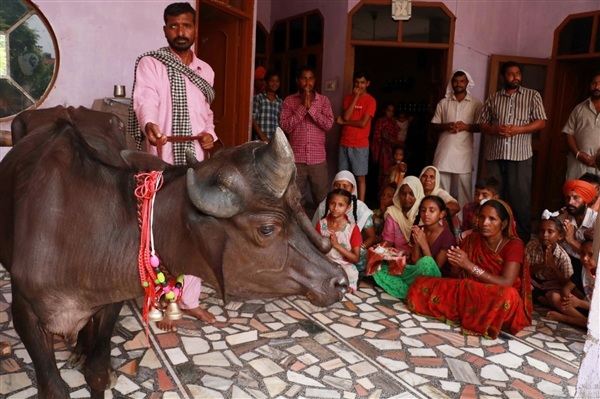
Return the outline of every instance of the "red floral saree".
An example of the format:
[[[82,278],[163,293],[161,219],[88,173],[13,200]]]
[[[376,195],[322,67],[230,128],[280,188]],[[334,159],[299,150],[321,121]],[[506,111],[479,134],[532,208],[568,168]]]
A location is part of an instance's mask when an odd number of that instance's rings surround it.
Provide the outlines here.
[[[492,250],[477,232],[468,236],[463,243],[462,248],[467,254],[472,262],[488,272],[498,275],[502,274],[503,264],[508,261],[515,261],[522,264],[520,277],[516,278],[512,287],[481,283],[475,278],[463,271],[462,279],[439,278],[426,276],[418,276],[411,285],[407,295],[408,308],[416,313],[436,318],[442,321],[452,321],[461,324],[463,333],[468,334],[482,335],[495,339],[503,328],[514,334],[531,324],[532,316],[532,300],[529,267],[525,260],[523,244],[512,230],[509,235],[510,241],[497,253]]]

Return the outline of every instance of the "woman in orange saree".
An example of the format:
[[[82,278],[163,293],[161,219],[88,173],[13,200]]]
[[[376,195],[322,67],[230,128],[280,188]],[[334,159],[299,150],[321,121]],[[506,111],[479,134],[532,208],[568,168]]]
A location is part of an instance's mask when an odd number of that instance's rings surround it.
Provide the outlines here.
[[[480,230],[468,236],[462,244],[462,250],[455,247],[448,250],[448,260],[453,267],[459,270],[461,278],[453,279],[423,276],[417,277],[411,285],[407,295],[408,308],[413,312],[441,320],[459,323],[464,334],[484,335],[495,340],[503,328],[514,334],[531,324],[532,302],[529,268],[525,260],[523,242],[517,237],[512,211],[506,203],[500,200],[489,200],[480,207],[479,222]]]

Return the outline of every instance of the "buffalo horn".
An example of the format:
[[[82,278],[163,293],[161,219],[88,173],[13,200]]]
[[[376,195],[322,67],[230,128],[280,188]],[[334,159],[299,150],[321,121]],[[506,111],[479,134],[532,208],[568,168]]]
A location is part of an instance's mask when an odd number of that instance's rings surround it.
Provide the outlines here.
[[[321,253],[326,254],[331,250],[331,243],[329,239],[320,235],[312,224],[311,222],[303,211],[299,210],[297,213],[297,219],[300,227],[303,232],[307,235],[309,239],[318,249]]]
[[[193,168],[187,169],[187,189],[189,198],[197,209],[208,215],[218,218],[229,218],[240,212],[242,208],[242,204],[239,197],[231,190],[233,174],[222,172],[227,175],[218,174],[216,181],[210,181],[214,179],[198,179]]]
[[[255,154],[255,169],[257,174],[265,185],[277,198],[281,198],[286,191],[295,169],[294,158],[292,150],[287,140],[283,131],[278,127],[272,138],[266,146],[257,147]]]
[[[186,163],[188,166],[192,167],[199,162],[197,159],[193,150],[189,148],[188,147],[185,151]]]

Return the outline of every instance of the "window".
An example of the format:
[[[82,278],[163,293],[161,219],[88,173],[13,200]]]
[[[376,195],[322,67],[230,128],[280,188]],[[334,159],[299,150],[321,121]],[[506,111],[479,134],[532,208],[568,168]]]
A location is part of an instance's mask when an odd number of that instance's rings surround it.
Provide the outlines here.
[[[57,74],[58,54],[55,37],[49,25],[39,10],[29,0],[3,0],[0,12],[0,118],[10,117],[41,102],[47,95]]]
[[[281,95],[285,96],[296,91],[296,84],[295,80],[297,69],[302,66],[308,65],[314,68],[316,73],[316,80],[315,87],[319,90],[320,84],[322,53],[323,23],[323,18],[319,11],[314,10],[304,14],[296,15],[288,19],[277,21],[272,30],[272,37],[273,53],[272,57],[273,69],[280,73],[281,83]]]
[[[368,41],[437,44],[450,45],[450,33],[453,29],[453,18],[448,10],[444,6],[428,5],[418,5],[413,3],[411,19],[404,21],[397,21],[391,18],[391,5],[373,4],[365,3],[352,15],[352,26],[351,37],[352,41]]]
[[[590,56],[593,58],[600,56],[600,11],[595,11],[569,15],[555,31],[555,41],[553,49],[553,56],[564,59],[568,59],[580,55]]]
[[[593,17],[587,17],[585,18],[581,18],[570,20],[562,30],[559,37],[559,43],[558,54],[560,55],[575,54],[583,54],[589,52],[592,33]]]

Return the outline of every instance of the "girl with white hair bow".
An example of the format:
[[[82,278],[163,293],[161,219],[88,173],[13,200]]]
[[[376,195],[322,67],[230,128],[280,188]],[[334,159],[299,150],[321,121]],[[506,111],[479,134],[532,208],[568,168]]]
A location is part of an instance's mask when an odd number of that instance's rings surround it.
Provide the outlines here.
[[[365,203],[357,199],[357,207],[356,212],[358,220],[354,220],[353,211],[351,206],[346,213],[350,222],[356,223],[360,230],[363,240],[360,251],[360,258],[356,266],[360,273],[363,274],[366,266],[366,254],[369,247],[377,243],[377,239],[373,222],[373,212]],[[334,177],[332,187],[333,189],[342,188],[350,192],[355,196],[357,195],[357,185],[356,180],[353,174],[346,169],[337,173]],[[324,217],[326,210],[326,199],[319,204],[312,220],[314,226],[316,227],[320,219]]]

